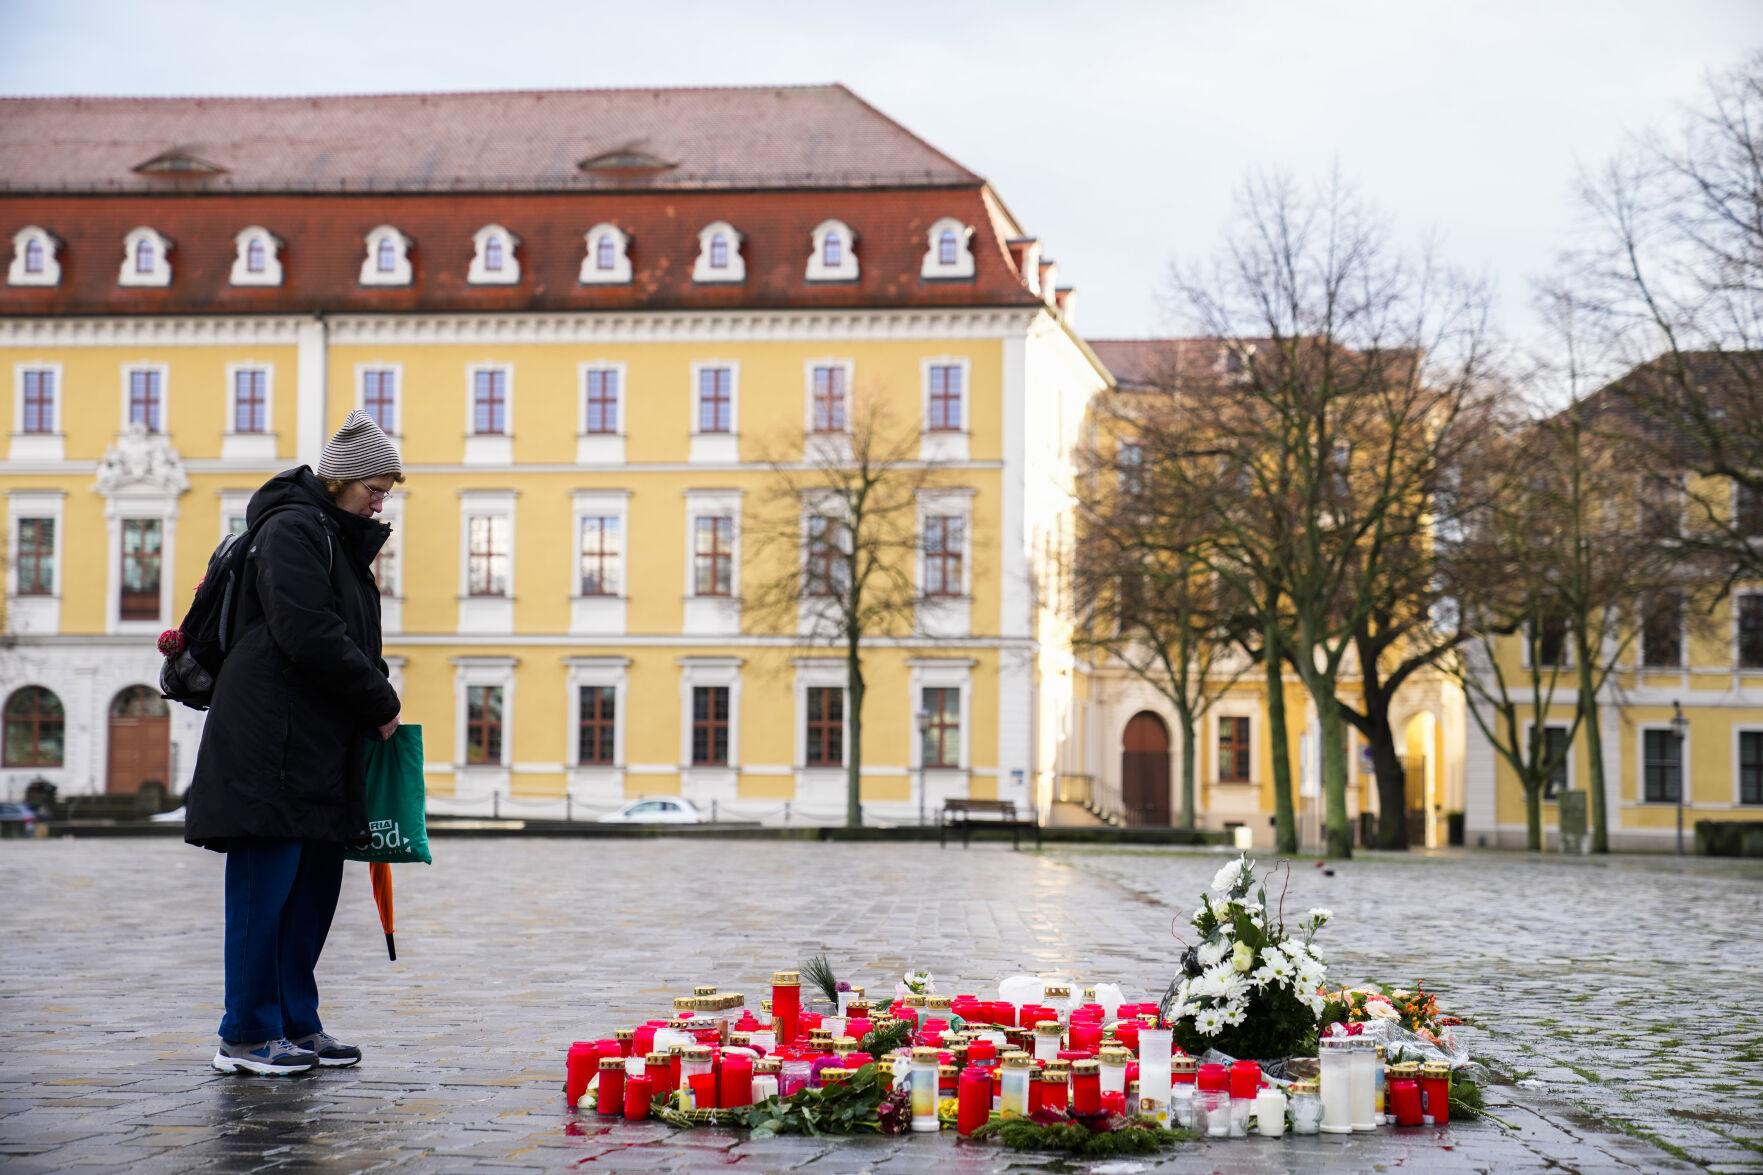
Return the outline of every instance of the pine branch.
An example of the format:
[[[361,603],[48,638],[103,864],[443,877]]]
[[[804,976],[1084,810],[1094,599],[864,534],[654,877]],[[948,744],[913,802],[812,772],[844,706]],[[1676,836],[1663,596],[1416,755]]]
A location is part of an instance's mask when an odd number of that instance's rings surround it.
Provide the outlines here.
[[[825,998],[836,1007],[838,1003],[838,980],[825,954],[818,954],[808,959],[801,967],[801,975],[820,991]]]

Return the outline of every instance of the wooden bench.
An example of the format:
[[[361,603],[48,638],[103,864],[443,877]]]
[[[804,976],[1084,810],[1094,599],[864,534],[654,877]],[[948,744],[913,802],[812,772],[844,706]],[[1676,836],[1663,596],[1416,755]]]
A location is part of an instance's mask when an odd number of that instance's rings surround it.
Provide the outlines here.
[[[1026,818],[1018,817],[1015,801],[949,798],[938,816],[939,844],[946,847],[947,834],[951,826],[959,830],[964,848],[969,847],[971,831],[975,823],[981,822],[998,827],[1008,827],[1012,834],[1013,850],[1019,850],[1021,831],[1029,830],[1033,832],[1037,849],[1041,847],[1041,828],[1032,813]]]

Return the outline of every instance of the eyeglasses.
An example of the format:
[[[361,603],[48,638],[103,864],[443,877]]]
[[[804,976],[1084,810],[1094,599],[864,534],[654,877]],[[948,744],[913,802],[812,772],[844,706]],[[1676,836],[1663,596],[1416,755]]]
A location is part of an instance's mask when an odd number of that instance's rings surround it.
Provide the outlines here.
[[[391,492],[391,490],[382,490],[374,487],[362,479],[358,479],[359,483],[369,490],[371,503],[380,503],[385,501]]]

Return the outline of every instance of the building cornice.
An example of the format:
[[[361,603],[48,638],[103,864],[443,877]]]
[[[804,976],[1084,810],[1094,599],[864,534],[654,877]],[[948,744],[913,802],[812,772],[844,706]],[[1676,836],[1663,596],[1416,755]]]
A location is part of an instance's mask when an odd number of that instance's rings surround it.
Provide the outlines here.
[[[0,318],[0,346],[12,347],[49,346],[137,347],[144,346],[240,346],[295,345],[300,324],[311,320],[309,316],[256,316],[166,317],[131,316],[98,318],[34,318],[16,317]]]

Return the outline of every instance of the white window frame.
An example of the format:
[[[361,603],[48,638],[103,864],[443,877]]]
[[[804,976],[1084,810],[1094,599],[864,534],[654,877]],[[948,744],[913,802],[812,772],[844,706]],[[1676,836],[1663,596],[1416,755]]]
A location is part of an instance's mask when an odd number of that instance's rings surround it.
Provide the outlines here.
[[[1564,788],[1557,790],[1556,797],[1543,796],[1540,802],[1555,803],[1562,790],[1572,790],[1576,776],[1574,772],[1575,767],[1577,736],[1569,737],[1567,754],[1563,764],[1563,768],[1567,782]],[[1536,724],[1535,718],[1525,719],[1522,725],[1522,736],[1527,747]],[[1566,722],[1544,720],[1543,727],[1559,727],[1565,730],[1572,724]]]
[[[812,282],[850,282],[859,280],[859,264],[856,251],[857,234],[843,220],[829,219],[822,222],[812,230],[812,247],[807,263],[805,280]],[[834,266],[827,266],[824,259],[824,247],[827,236],[835,232],[839,234],[841,246],[840,264]]]
[[[910,726],[908,766],[912,773],[915,788],[921,772],[932,774],[932,778],[960,778],[960,790],[948,794],[966,795],[966,780],[972,775],[972,722],[971,718],[974,660],[947,658],[911,658],[906,662],[909,669],[907,716]],[[956,688],[960,689],[959,710],[961,724],[957,767],[923,768],[922,736],[917,726],[917,716],[922,710],[922,691],[926,688]]]
[[[465,448],[464,461],[465,465],[508,466],[513,463],[512,448],[515,425],[515,365],[511,362],[484,360],[467,363],[465,369]],[[476,433],[475,428],[475,382],[477,373],[499,371],[505,374],[504,429],[501,433]]]
[[[232,533],[229,523],[232,518],[248,519],[248,504],[255,491],[247,489],[242,490],[221,490],[217,493],[219,508],[219,527],[217,537],[217,543]]]
[[[1659,731],[1675,736],[1669,721],[1656,720],[1635,723],[1635,747],[1636,765],[1634,801],[1623,805],[1656,809],[1677,807],[1677,800],[1647,800],[1645,796],[1646,786],[1646,732]],[[1694,808],[1690,765],[1693,761],[1694,722],[1692,722],[1679,747],[1680,791],[1684,808]]]
[[[851,427],[855,403],[855,361],[849,358],[823,357],[804,360],[804,459],[808,461],[850,461],[852,456]],[[814,416],[814,393],[815,371],[820,368],[840,368],[844,372],[845,426],[842,430],[816,431]]]
[[[515,705],[518,657],[492,656],[459,656],[450,659],[454,667],[454,768],[460,777],[481,781],[505,794],[513,760],[512,749],[516,711]],[[466,751],[468,736],[468,690],[470,686],[501,687],[503,691],[501,753],[500,762],[492,764],[466,764]]]
[[[808,562],[811,544],[811,520],[816,517],[836,519],[849,527],[849,512],[843,499],[833,492],[825,490],[810,490],[802,494],[800,525],[797,548],[798,582],[801,587],[797,603],[797,635],[822,640],[836,640],[841,622],[840,606],[843,601],[838,594],[822,596],[808,594]]]
[[[460,490],[459,497],[458,610],[457,631],[461,634],[512,635],[517,595],[517,565],[518,533],[516,504],[519,490]],[[502,596],[473,596],[470,592],[470,521],[478,517],[502,517],[507,520],[509,536],[507,594]]]
[[[169,257],[173,242],[149,226],[138,226],[124,237],[124,260],[120,271],[118,284],[123,287],[160,288],[171,286],[172,269]],[[149,240],[154,244],[154,268],[146,273],[136,271],[137,244]]]
[[[364,238],[365,254],[359,273],[359,285],[371,287],[407,287],[413,283],[413,267],[408,253],[414,241],[391,224],[382,224],[368,231]],[[377,266],[380,241],[389,239],[394,247],[394,265],[391,271],[380,271]]]
[[[283,269],[279,254],[284,242],[264,227],[253,225],[243,229],[235,236],[236,254],[230,273],[230,285],[244,287],[280,287],[283,283]],[[253,241],[262,243],[264,250],[264,269],[260,272],[252,272],[248,267],[250,245]]]
[[[918,631],[924,635],[936,637],[963,637],[971,635],[973,599],[972,585],[973,563],[973,501],[976,491],[972,486],[920,490],[916,507],[915,582],[917,594],[915,612]],[[933,517],[959,517],[962,522],[962,592],[957,596],[927,596],[927,563],[925,551],[926,519]]]
[[[123,363],[121,367],[119,432],[129,429],[130,391],[130,378],[133,372],[156,371],[159,375],[160,401],[160,420],[157,435],[171,436],[169,364],[161,362],[135,361]]]
[[[14,363],[13,420],[7,459],[14,461],[60,461],[65,459],[65,434],[63,430],[65,396],[63,364],[57,361],[24,360]],[[53,389],[51,430],[46,433],[25,433],[24,428],[25,386],[27,372],[47,372],[52,375]]]
[[[740,391],[741,379],[740,362],[732,360],[709,359],[690,363],[690,436],[688,460],[693,463],[734,464],[739,462],[740,413]],[[725,369],[730,371],[729,420],[728,432],[700,432],[699,427],[701,416],[701,373],[708,369]]]
[[[926,461],[966,461],[970,454],[973,389],[971,376],[972,364],[971,357],[942,355],[923,357],[920,362],[921,379],[920,458]],[[931,372],[933,367],[956,367],[960,369],[962,385],[960,425],[957,430],[931,430],[930,425]]]
[[[355,409],[365,410],[365,375],[371,371],[389,371],[393,374],[394,396],[392,428],[384,429],[389,437],[396,439],[402,435],[403,410],[403,366],[401,362],[370,362],[359,362],[354,365]]]
[[[1757,811],[1762,805],[1745,803],[1742,798],[1741,780],[1742,756],[1742,735],[1747,734],[1763,735],[1763,724],[1738,722],[1732,726],[1732,805],[1740,811]],[[57,553],[59,559],[59,546]]]
[[[471,285],[517,285],[521,279],[521,265],[518,255],[520,239],[500,224],[492,223],[481,227],[472,237],[474,253],[468,269],[467,283]],[[502,249],[502,268],[495,270],[488,269],[486,254],[488,246],[493,239],[499,241]]]
[[[389,583],[379,583],[382,629],[386,633],[402,633],[402,610],[404,599],[403,585],[405,578],[405,549],[403,541],[403,527],[407,492],[395,487],[384,501],[381,519],[393,529],[382,549],[391,548],[394,560],[394,571]]]
[[[8,271],[8,284],[13,286],[54,287],[60,285],[61,267],[58,255],[62,241],[47,230],[35,225],[24,225],[13,236],[14,253]],[[32,241],[38,242],[43,252],[43,269],[37,273],[30,273],[26,267],[27,249]]]
[[[621,361],[605,360],[589,360],[578,363],[577,397],[578,423],[576,463],[584,465],[622,465],[625,460],[625,446],[628,424],[627,364]],[[617,384],[616,410],[618,427],[611,433],[589,433],[588,428],[588,385],[590,372],[610,373],[616,376]]]
[[[7,537],[4,594],[7,603],[6,628],[8,635],[57,635],[60,628],[61,603],[65,587],[64,558],[67,542],[64,520],[65,490],[24,489],[7,491]],[[51,570],[52,590],[48,595],[19,595],[17,574],[21,519],[51,519],[54,525],[55,543]]]
[[[741,284],[746,280],[745,260],[742,252],[745,237],[725,221],[718,220],[706,225],[698,234],[700,249],[694,265],[692,281],[703,284]],[[728,248],[728,264],[721,269],[711,266],[712,242],[718,233],[724,234]]]
[[[606,802],[622,799],[624,771],[627,763],[626,745],[629,657],[567,656],[562,659],[566,668],[567,696],[566,706],[565,763],[571,774],[571,792],[581,788],[592,789],[592,795],[582,797]],[[580,690],[584,687],[611,687],[615,694],[614,755],[612,764],[582,762],[580,758]]]
[[[1254,735],[1264,718],[1259,706],[1252,702],[1222,698],[1212,708],[1206,719],[1208,758],[1212,759],[1212,770],[1200,779],[1202,786],[1230,788],[1257,788],[1262,782],[1262,766],[1258,740]],[[1248,780],[1223,780],[1219,758],[1219,720],[1226,717],[1250,719],[1250,771]]]
[[[843,658],[813,657],[795,659],[794,700],[794,742],[791,761],[799,775],[826,777],[844,775],[849,761],[850,704],[848,670]],[[838,764],[809,764],[806,758],[808,719],[808,692],[810,688],[837,688],[844,694],[844,715],[841,759]]]
[[[630,491],[621,489],[571,491],[571,529],[568,595],[571,610],[570,635],[622,635],[626,632],[631,572],[631,538],[628,516]],[[619,524],[619,569],[616,591],[609,595],[583,595],[581,589],[582,523],[588,517],[615,517]]]
[[[694,801],[715,799],[725,802],[734,800],[741,761],[740,748],[743,658],[722,656],[684,656],[675,660],[680,668],[680,726],[679,757],[683,795]],[[692,692],[696,687],[719,687],[729,689],[728,753],[726,765],[694,765],[691,758],[693,726]]]
[[[683,632],[689,635],[734,636],[740,633],[741,612],[743,525],[742,507],[743,491],[736,489],[686,490],[684,614]],[[727,596],[697,595],[695,573],[695,522],[699,517],[733,517],[734,525],[730,592]]]
[[[927,230],[928,247],[921,265],[921,280],[970,280],[975,276],[976,267],[971,248],[973,227],[954,217],[943,217],[932,223]],[[941,263],[939,249],[940,237],[945,229],[956,232],[956,258],[953,264]]]
[[[1741,631],[1741,610],[1740,599],[1748,597],[1763,596],[1763,588],[1737,588],[1731,593],[1730,600],[1730,664],[1734,673],[1738,675],[1763,675],[1763,666],[1742,667],[1739,663]]]
[[[176,532],[179,513],[175,493],[148,486],[124,488],[108,498],[106,505],[107,539],[106,632],[112,635],[157,634],[181,618],[174,614],[173,582],[176,577]],[[158,617],[147,620],[123,620],[120,615],[121,567],[122,561],[121,540],[124,519],[147,519],[161,521],[161,561],[160,604]]]
[[[226,414],[222,443],[221,459],[230,461],[274,463],[277,455],[277,434],[275,430],[274,401],[275,366],[270,362],[247,359],[226,364],[225,369],[226,388],[225,392]],[[264,373],[264,410],[266,431],[259,433],[238,433],[233,431],[236,424],[237,374],[246,371],[260,371]]]
[[[628,250],[633,238],[611,222],[602,222],[589,229],[585,236],[586,252],[578,276],[581,285],[630,284],[634,277]],[[598,265],[599,242],[604,238],[610,238],[614,243],[614,266],[609,269],[601,269]]]

